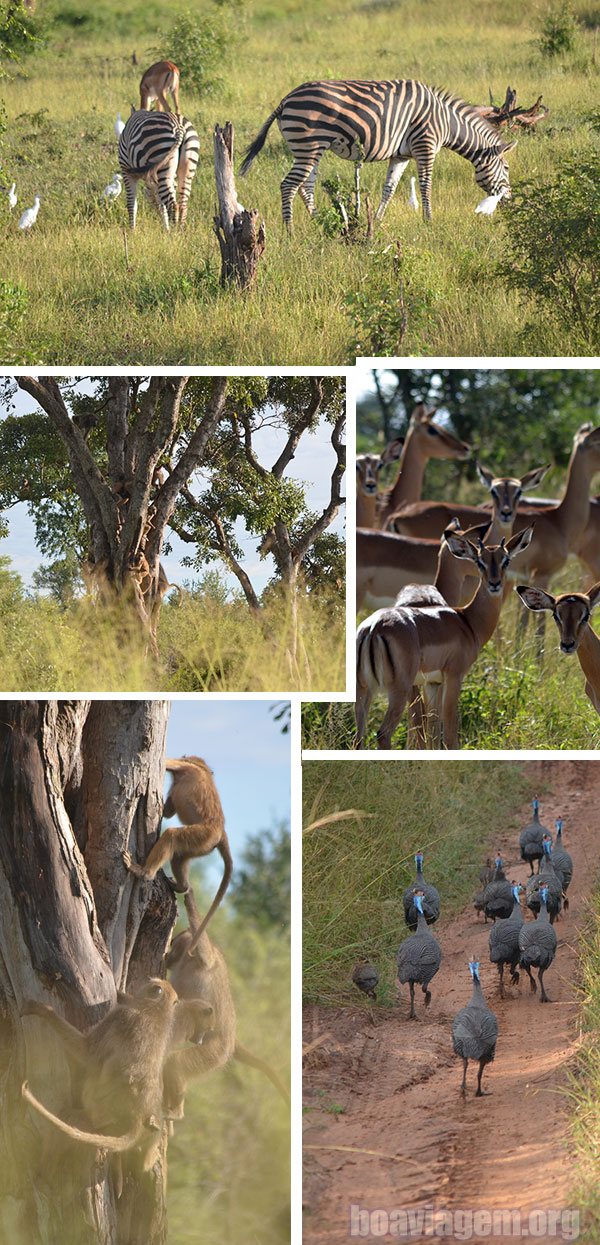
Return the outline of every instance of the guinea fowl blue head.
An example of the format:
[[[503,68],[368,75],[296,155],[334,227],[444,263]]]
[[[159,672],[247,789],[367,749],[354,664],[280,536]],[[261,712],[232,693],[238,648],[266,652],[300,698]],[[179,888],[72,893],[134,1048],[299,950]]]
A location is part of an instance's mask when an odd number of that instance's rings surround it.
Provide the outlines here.
[[[417,852],[415,856],[415,861],[416,867],[418,872],[422,871],[423,864],[424,858],[422,852]]]
[[[556,819],[555,824],[557,836],[557,841],[560,842],[562,835],[563,821],[560,817]]]
[[[515,901],[520,902],[520,895],[523,888],[519,883],[513,883],[512,888],[512,893]]]
[[[532,805],[534,813],[534,814],[538,813],[539,809],[539,801],[537,796],[533,798]]]
[[[473,980],[479,982],[479,976],[480,962],[473,960],[469,961],[469,969]]]
[[[540,899],[543,904],[547,904],[548,896],[548,887],[542,886],[539,891]]]
[[[543,838],[542,842],[544,854],[550,859],[552,847],[552,841],[550,835],[545,834]]]
[[[423,897],[421,892],[417,892],[414,897],[414,904],[420,914],[424,916],[423,903]]]
[[[503,868],[502,867],[503,862],[501,856],[497,855],[495,859],[495,865],[497,869]]]

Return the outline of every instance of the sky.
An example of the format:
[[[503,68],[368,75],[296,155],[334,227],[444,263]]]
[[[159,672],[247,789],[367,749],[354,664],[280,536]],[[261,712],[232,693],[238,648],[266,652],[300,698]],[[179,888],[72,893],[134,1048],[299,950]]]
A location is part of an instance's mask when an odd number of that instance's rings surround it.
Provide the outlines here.
[[[329,499],[330,478],[336,457],[330,443],[331,428],[329,424],[321,423],[314,434],[304,434],[286,474],[296,479],[309,482],[306,494],[309,508],[321,511]],[[9,537],[0,540],[0,556],[8,556],[27,587],[31,587],[32,574],[44,560],[35,544],[33,522],[28,514],[26,504],[21,503],[4,513],[9,525]],[[274,564],[270,555],[262,559],[258,556],[255,540],[247,535],[241,520],[236,524],[236,533],[243,551],[242,563],[259,595],[273,574]],[[200,573],[181,566],[179,559],[193,551],[194,546],[186,545],[168,531],[169,542],[173,544],[171,553],[161,559],[171,583],[184,583],[198,577]],[[285,442],[285,433],[267,427],[255,435],[254,442],[259,459],[270,468]],[[14,399],[16,416],[36,409],[36,405],[28,395],[19,390]],[[237,580],[221,563],[213,563],[227,583],[238,592],[239,588]],[[343,536],[345,508],[343,506],[330,530]],[[5,418],[5,413],[0,405],[0,417]],[[82,389],[92,387],[86,384]]]
[[[202,757],[213,771],[225,815],[225,823],[234,858],[239,857],[248,836],[270,828],[283,821],[290,826],[290,735],[281,734],[281,723],[273,721],[272,704],[277,702],[247,698],[236,700],[204,700],[172,701],[167,733],[166,755],[176,757],[188,754]],[[222,859],[215,854],[201,866],[204,875],[215,881],[222,873]],[[176,817],[163,825],[178,825]],[[170,784],[170,777],[166,775],[165,793]]]

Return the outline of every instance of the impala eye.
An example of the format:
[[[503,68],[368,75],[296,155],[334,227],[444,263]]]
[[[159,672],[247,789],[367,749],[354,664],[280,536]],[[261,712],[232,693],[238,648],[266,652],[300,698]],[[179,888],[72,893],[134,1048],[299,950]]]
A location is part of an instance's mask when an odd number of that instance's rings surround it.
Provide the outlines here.
[[[437,436],[438,432],[436,428],[432,425],[428,425],[428,434],[431,436]]]

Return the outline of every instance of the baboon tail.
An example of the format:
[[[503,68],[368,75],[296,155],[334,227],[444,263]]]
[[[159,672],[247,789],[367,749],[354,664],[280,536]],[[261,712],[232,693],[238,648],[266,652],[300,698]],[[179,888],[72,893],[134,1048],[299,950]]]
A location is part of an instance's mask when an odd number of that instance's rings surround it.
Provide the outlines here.
[[[209,909],[198,928],[194,931],[192,940],[188,948],[187,954],[191,956],[205,928],[224,897],[231,879],[233,867],[233,862],[227,838],[224,834],[221,842],[217,845],[217,849],[220,853],[224,862],[224,870],[222,879],[214,899]]]
[[[74,1140],[113,1152],[123,1152],[133,1148],[139,1140],[141,1135],[139,1127],[134,1131],[119,1137],[84,1132],[50,1112],[33,1094],[29,1089],[27,1081],[22,1084],[22,1096],[36,1111],[60,1130]]]
[[[269,117],[259,132],[252,144],[248,147],[242,164],[240,170],[240,175],[244,177],[249,170],[254,160],[263,147],[269,130],[274,121],[280,116],[283,109],[283,100]]]
[[[269,1064],[251,1052],[237,1041],[234,1050],[233,1057],[240,1062],[253,1067],[261,1071],[271,1082],[285,1101],[290,1104],[290,1095],[288,1089],[275,1071],[271,1068]]]

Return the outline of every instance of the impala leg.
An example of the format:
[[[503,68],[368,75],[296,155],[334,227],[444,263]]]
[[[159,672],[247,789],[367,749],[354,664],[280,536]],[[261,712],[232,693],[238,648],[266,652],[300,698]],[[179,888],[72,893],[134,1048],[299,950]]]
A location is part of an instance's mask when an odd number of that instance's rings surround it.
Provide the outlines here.
[[[354,743],[354,748],[361,749],[364,747],[364,743],[370,706],[372,701],[372,693],[369,688],[357,682],[357,697],[355,705],[355,713],[356,731]]]
[[[455,749],[459,748],[458,729],[458,722],[459,700],[462,683],[462,677],[450,674],[446,674],[443,693],[442,721],[443,727],[443,748],[448,749]]]
[[[391,738],[403,715],[410,693],[410,686],[399,689],[395,688],[390,690],[388,694],[388,707],[378,732],[377,739],[378,748],[382,750],[391,748]]]

